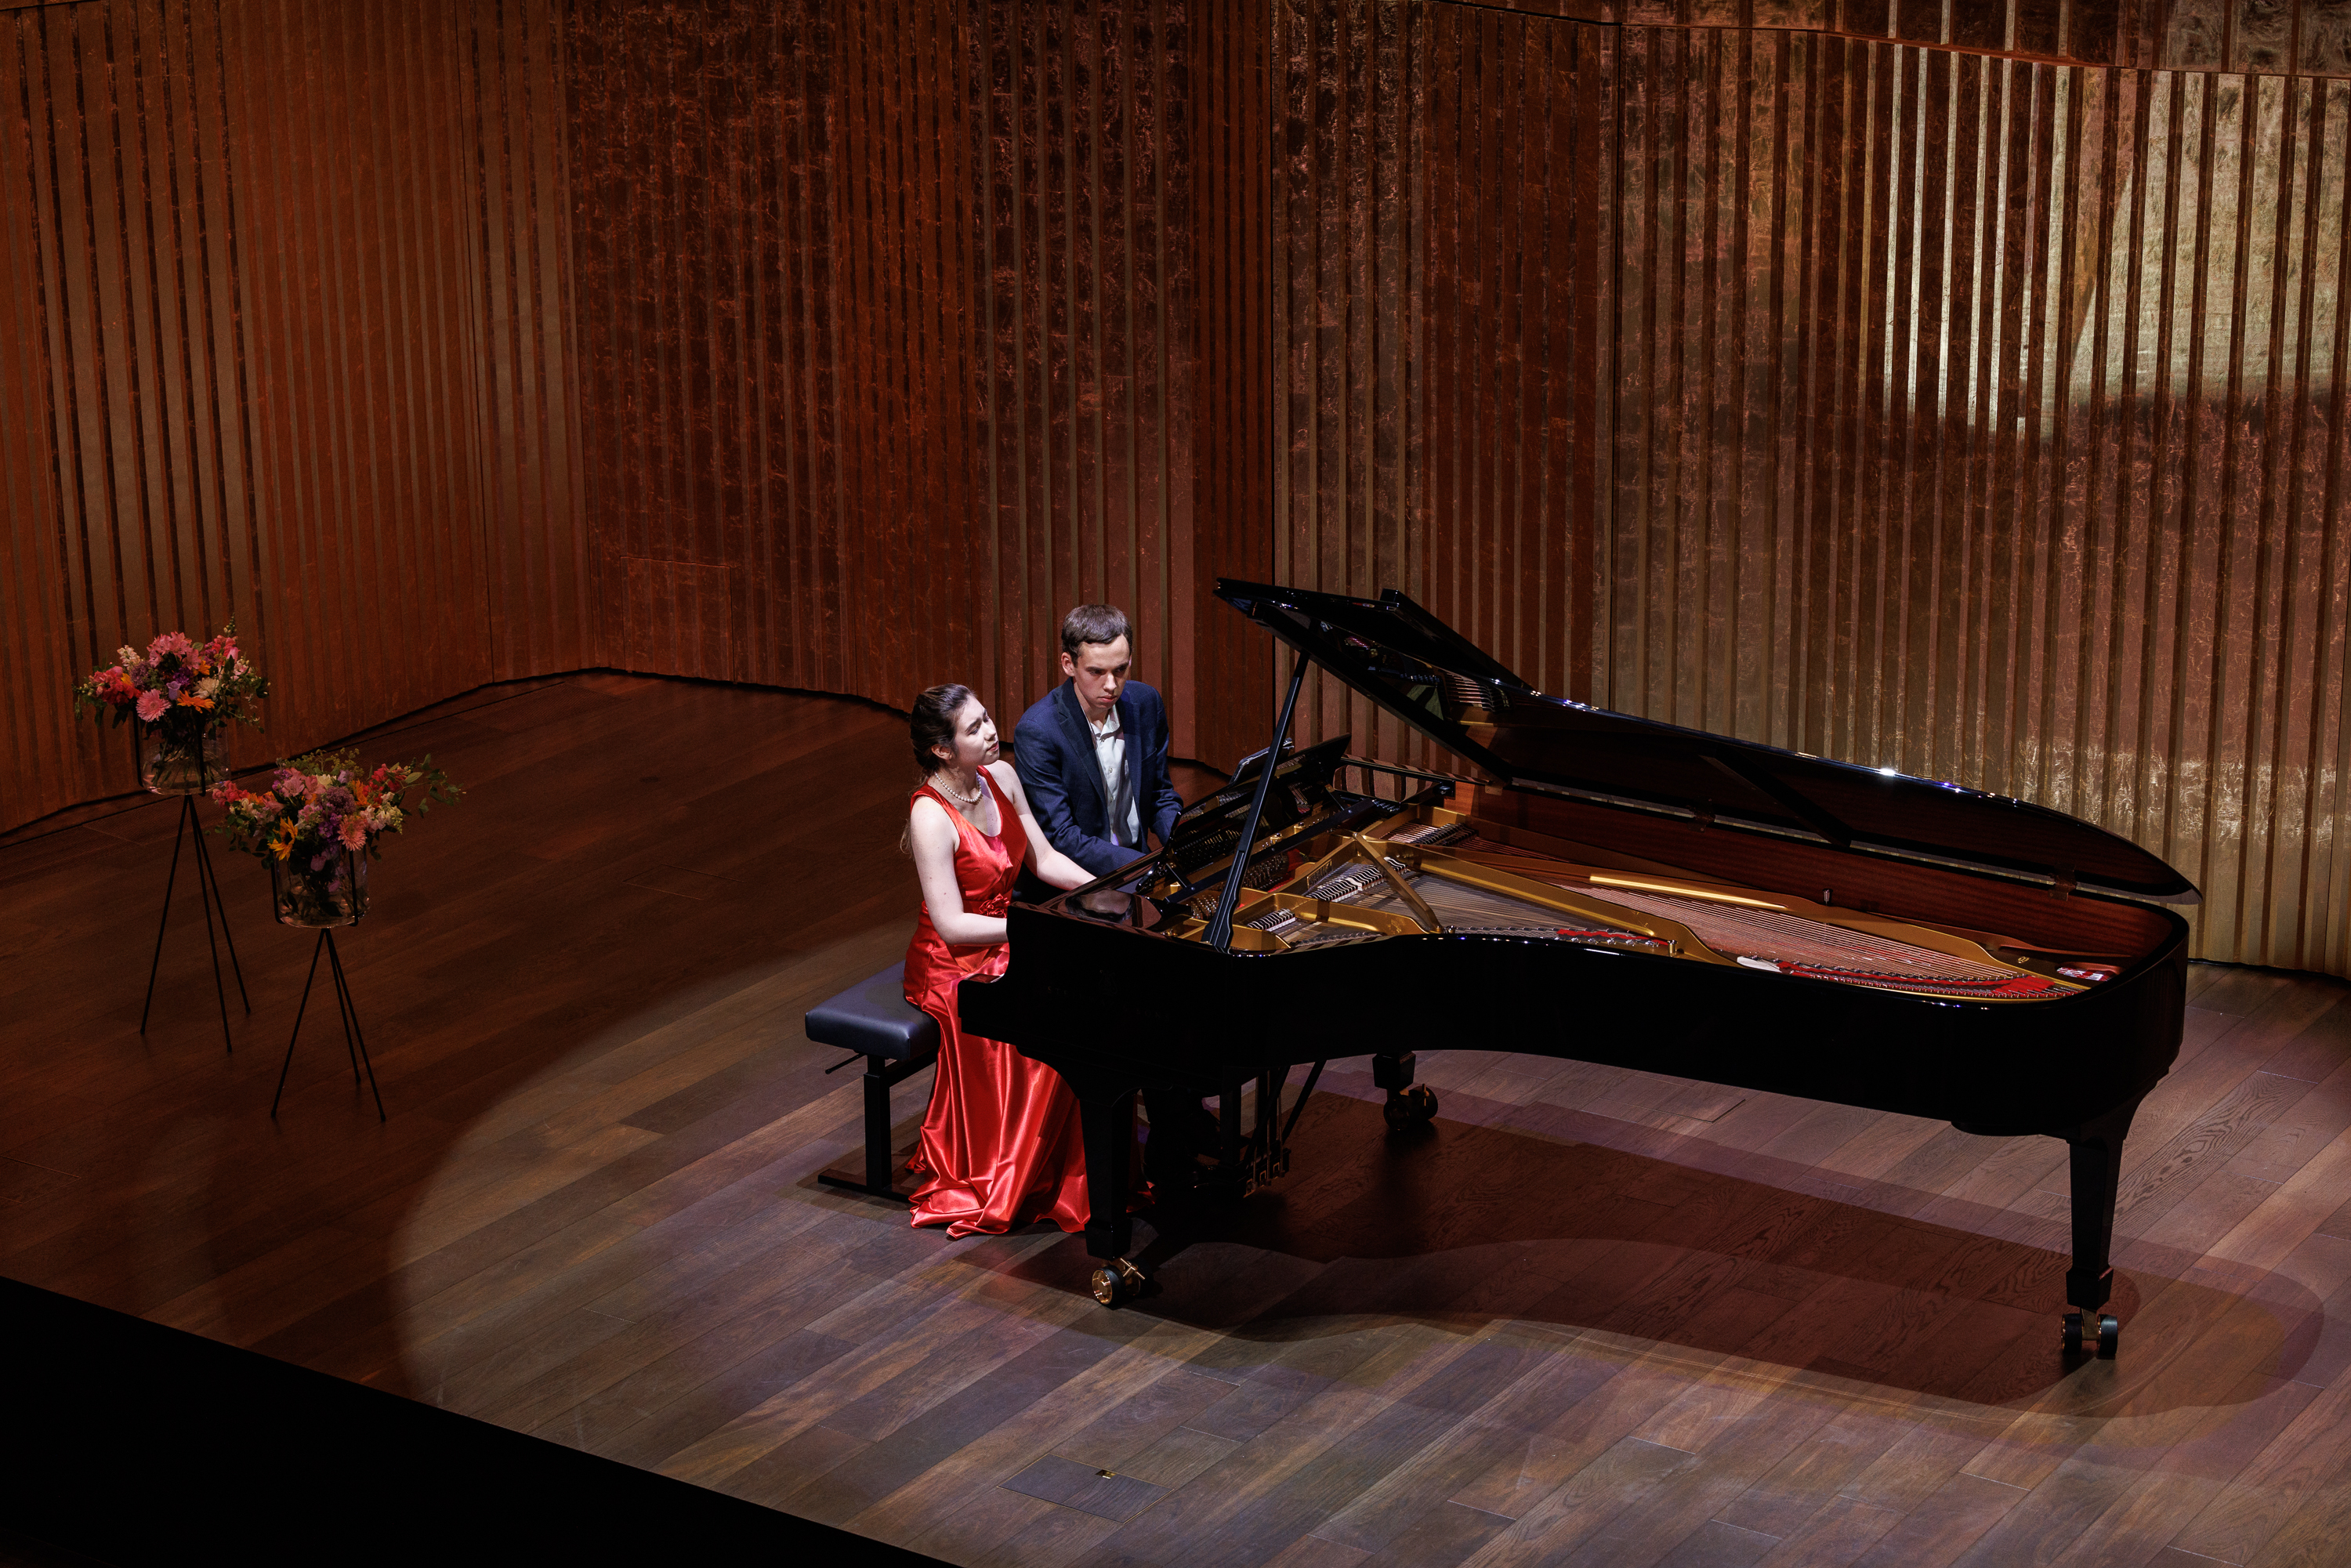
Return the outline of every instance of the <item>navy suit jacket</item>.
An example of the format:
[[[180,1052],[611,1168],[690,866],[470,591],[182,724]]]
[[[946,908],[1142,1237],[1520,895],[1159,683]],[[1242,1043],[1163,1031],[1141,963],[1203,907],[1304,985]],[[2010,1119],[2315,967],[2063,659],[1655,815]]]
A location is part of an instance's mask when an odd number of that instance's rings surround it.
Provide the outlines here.
[[[1025,712],[1015,728],[1014,765],[1034,815],[1052,846],[1098,876],[1137,859],[1144,849],[1117,844],[1107,820],[1108,803],[1094,744],[1071,683],[1068,679]],[[1139,682],[1128,681],[1117,703],[1139,826],[1164,842],[1181,808],[1168,768],[1169,732],[1164,706],[1156,690]]]

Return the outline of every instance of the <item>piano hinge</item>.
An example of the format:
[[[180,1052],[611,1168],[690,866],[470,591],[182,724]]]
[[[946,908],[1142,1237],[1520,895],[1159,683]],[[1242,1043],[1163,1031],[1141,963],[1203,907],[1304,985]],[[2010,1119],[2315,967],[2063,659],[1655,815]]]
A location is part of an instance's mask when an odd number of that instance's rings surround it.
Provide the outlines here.
[[[2075,891],[2077,881],[2075,870],[2070,866],[2054,867],[2051,880],[2050,895],[2053,898],[2067,898]]]

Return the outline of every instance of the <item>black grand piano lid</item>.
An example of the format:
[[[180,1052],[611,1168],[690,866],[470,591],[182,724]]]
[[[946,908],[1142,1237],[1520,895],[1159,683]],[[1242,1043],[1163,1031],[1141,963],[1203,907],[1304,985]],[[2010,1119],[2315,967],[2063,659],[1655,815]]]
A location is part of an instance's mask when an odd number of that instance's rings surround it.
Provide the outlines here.
[[[1677,814],[1871,852],[2037,877],[2131,898],[2185,904],[2199,901],[2194,884],[2161,859],[2105,829],[2028,802],[1869,767],[1847,764],[1602,709],[1538,692],[1399,591],[1369,600],[1220,579],[1217,594],[1369,699],[1500,780],[1520,788]]]

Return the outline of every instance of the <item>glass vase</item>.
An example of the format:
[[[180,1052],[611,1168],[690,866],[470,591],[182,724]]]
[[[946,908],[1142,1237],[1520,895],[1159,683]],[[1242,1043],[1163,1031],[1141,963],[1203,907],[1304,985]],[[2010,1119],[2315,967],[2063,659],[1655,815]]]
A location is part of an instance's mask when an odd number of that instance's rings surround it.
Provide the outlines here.
[[[226,779],[225,726],[209,726],[193,737],[168,731],[160,725],[141,725],[139,737],[139,754],[141,783],[149,791],[162,795],[185,795],[202,793]]]
[[[323,865],[313,871],[307,857],[268,860],[275,916],[279,923],[297,927],[347,926],[357,923],[367,912],[367,856],[359,852],[338,852],[327,857]]]

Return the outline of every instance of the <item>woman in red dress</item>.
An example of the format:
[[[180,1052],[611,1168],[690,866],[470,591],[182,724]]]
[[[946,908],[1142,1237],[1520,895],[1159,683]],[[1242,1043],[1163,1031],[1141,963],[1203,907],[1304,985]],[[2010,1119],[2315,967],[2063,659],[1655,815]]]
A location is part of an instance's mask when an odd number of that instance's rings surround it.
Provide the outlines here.
[[[963,685],[945,685],[923,692],[913,711],[912,745],[925,780],[913,795],[906,841],[918,873],[925,902],[904,965],[906,998],[936,1019],[942,1035],[935,1083],[913,1167],[929,1177],[914,1195],[914,1225],[946,1225],[951,1236],[1003,1231],[1031,1219],[1049,1217],[1067,1231],[1081,1231],[1089,1218],[1077,1101],[1056,1072],[1002,1042],[968,1033],[959,1027],[955,988],[967,976],[1001,974],[1008,960],[1005,912],[1023,862],[1051,885],[1069,889],[1092,880],[1089,873],[1051,847],[1039,830],[1012,767],[998,760],[998,728],[983,705]]]

